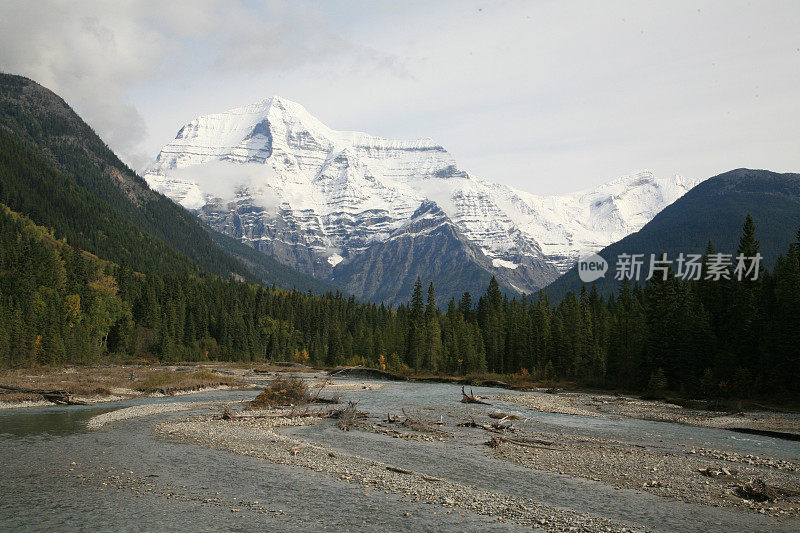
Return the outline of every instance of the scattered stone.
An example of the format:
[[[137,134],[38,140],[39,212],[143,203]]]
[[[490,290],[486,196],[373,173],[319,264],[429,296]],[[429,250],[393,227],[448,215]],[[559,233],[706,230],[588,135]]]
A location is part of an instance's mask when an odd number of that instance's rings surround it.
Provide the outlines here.
[[[734,493],[742,499],[758,502],[762,502],[775,500],[778,496],[776,490],[770,487],[760,478],[756,478],[748,482],[734,487]]]

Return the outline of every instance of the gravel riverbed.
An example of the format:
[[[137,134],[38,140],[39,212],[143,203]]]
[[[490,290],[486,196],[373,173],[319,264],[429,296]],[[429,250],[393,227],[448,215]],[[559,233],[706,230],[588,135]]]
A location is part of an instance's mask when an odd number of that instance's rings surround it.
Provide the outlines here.
[[[327,422],[317,417],[292,417],[288,410],[282,417],[223,420],[218,416],[197,416],[181,420],[162,423],[156,428],[159,433],[169,438],[250,456],[274,463],[293,466],[327,474],[348,483],[359,484],[370,489],[396,494],[411,501],[443,506],[450,512],[473,512],[551,531],[633,531],[630,527],[607,520],[549,506],[532,500],[514,497],[418,472],[405,471],[388,464],[333,450],[327,447],[281,434],[279,428]]]
[[[201,405],[201,402],[185,402],[181,403],[163,403],[139,405],[116,410],[92,417],[87,423],[88,429],[98,429],[113,422],[135,418],[179,411],[191,410]]]
[[[533,446],[518,445],[511,442],[501,442],[494,450],[495,456],[533,469],[599,481],[619,488],[634,489],[677,500],[705,505],[732,507],[777,517],[800,517],[800,478],[797,474],[797,464],[788,462],[712,450],[676,447],[651,448],[618,441],[559,433],[536,432],[535,438],[552,444]],[[736,493],[737,487],[754,479],[759,479],[779,491],[780,497],[774,501],[760,502],[740,497]],[[514,439],[525,439],[525,433],[520,432],[508,436]]]
[[[81,425],[108,435],[134,427],[155,429],[158,439],[200,446],[265,462],[265,468],[294,470],[307,486],[310,473],[352,494],[342,498],[342,505],[359,506],[362,493],[366,502],[385,497],[403,509],[393,516],[410,525],[417,510],[443,517],[444,523],[489,523],[509,529],[528,527],[550,531],[601,531],[684,530],[695,518],[716,532],[737,529],[794,531],[800,517],[800,457],[787,444],[718,430],[720,420],[780,425],[791,428],[796,416],[791,413],[753,413],[719,414],[627,397],[581,393],[529,394],[475,389],[490,405],[460,403],[460,391],[455,386],[342,380],[313,375],[304,377],[313,397],[342,399],[344,406],[313,404],[288,409],[240,410],[251,396],[245,391],[216,392],[201,401],[155,400],[87,418]],[[280,515],[280,509],[263,490],[227,495],[198,484],[197,491],[148,476],[137,478],[131,471],[123,474],[110,467],[98,490],[117,488],[128,490],[138,498],[158,494],[170,501],[190,501],[240,515],[251,510],[255,516]],[[330,412],[344,408],[350,400],[365,410],[343,432]],[[253,388],[270,384],[273,375],[243,376]],[[771,496],[763,502],[743,488],[763,487]],[[161,415],[156,421],[132,420]]]
[[[688,408],[662,401],[644,400],[640,398],[629,396],[575,392],[562,392],[554,394],[543,393],[535,394],[501,394],[496,396],[497,400],[519,404],[534,411],[604,418],[628,418],[677,423],[702,427],[719,428],[739,427],[779,431],[800,434],[800,413],[760,411],[734,412],[719,412]]]

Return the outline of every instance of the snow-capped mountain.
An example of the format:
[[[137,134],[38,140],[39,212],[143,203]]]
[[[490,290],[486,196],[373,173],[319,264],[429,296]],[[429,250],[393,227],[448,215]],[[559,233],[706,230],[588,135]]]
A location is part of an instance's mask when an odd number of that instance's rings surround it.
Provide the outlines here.
[[[145,172],[145,178],[151,186],[195,213],[214,228],[235,237],[303,271],[327,280],[342,281],[358,295],[371,298],[378,294],[358,287],[382,285],[379,278],[366,284],[356,279],[367,272],[376,277],[411,275],[426,261],[425,253],[436,255],[436,242],[420,247],[421,240],[441,233],[434,230],[442,225],[453,226],[447,234],[462,244],[469,261],[482,272],[494,274],[509,288],[529,293],[549,283],[570,266],[581,253],[597,250],[641,228],[648,221],[698,182],[677,176],[663,180],[646,171],[617,179],[595,189],[562,196],[539,196],[480,179],[458,168],[452,156],[433,140],[395,141],[357,132],[334,131],[323,124],[298,104],[277,96],[223,113],[201,116],[184,126]],[[386,243],[411,237],[417,245],[404,249],[408,254],[399,274],[396,265],[366,265],[366,257],[386,257]],[[435,227],[420,223],[420,215],[437,222]],[[382,245],[383,254],[374,253]]]
[[[640,229],[665,207],[682,196],[702,180],[687,178],[677,175],[670,178],[658,178],[647,170],[615,179],[595,188],[558,196],[539,196],[500,185],[493,185],[496,202],[505,204],[509,217],[522,232],[539,243],[547,259],[555,264],[561,273],[573,266],[580,255],[598,250]]]

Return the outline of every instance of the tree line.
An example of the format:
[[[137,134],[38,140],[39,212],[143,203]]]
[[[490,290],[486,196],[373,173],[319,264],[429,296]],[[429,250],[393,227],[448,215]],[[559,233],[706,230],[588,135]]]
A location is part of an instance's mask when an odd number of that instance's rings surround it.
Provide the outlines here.
[[[0,367],[94,363],[112,361],[290,361],[328,366],[361,364],[399,372],[461,375],[487,373],[539,380],[569,380],[583,385],[655,393],[667,389],[688,395],[711,397],[740,397],[780,392],[796,395],[800,387],[800,233],[771,271],[762,271],[757,280],[682,280],[671,273],[664,279],[653,278],[644,287],[624,281],[616,294],[605,298],[592,286],[552,304],[545,293],[510,299],[492,278],[485,293],[475,300],[469,293],[440,307],[433,285],[417,280],[409,303],[395,308],[361,302],[336,292],[319,295],[268,287],[189,272],[173,275],[143,275],[127,266],[98,259],[0,205]],[[747,217],[738,250],[749,257],[758,252],[752,219]],[[715,253],[710,243],[706,255]]]

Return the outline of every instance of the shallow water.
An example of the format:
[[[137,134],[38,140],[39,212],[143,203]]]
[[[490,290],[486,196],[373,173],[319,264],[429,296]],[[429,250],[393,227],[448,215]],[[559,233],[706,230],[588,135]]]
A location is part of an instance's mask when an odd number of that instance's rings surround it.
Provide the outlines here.
[[[172,398],[142,399],[92,406],[48,407],[0,411],[0,531],[163,531],[167,530],[246,531],[269,529],[294,530],[370,530],[503,531],[523,528],[471,513],[449,512],[443,507],[403,501],[401,497],[342,482],[330,476],[223,452],[164,440],[151,431],[155,422],[187,416],[187,411],[118,422],[98,431],[87,431],[85,424],[90,417],[118,408],[147,403],[250,399],[255,391],[216,391]],[[432,444],[355,431],[341,432],[328,423],[288,430],[299,437],[323,442],[328,446],[406,468],[508,494],[663,531],[798,530],[798,522],[781,522],[763,516],[675,502],[637,491],[615,490],[605,485],[532,470],[488,457],[482,435],[446,444]],[[498,408],[525,416],[530,424],[550,430],[556,427],[658,447],[694,445],[797,460],[798,444],[765,437],[740,436],[726,431],[635,420],[613,420],[534,413],[514,404],[460,405],[460,387],[444,384],[385,383],[381,390],[337,392],[343,400],[359,400],[359,408],[385,418],[386,412],[435,410],[444,417],[448,429],[471,414],[479,415]],[[113,484],[108,477],[122,473],[133,481]],[[498,389],[474,388],[476,394],[497,395]],[[150,483],[149,494],[141,494],[144,483]]]

